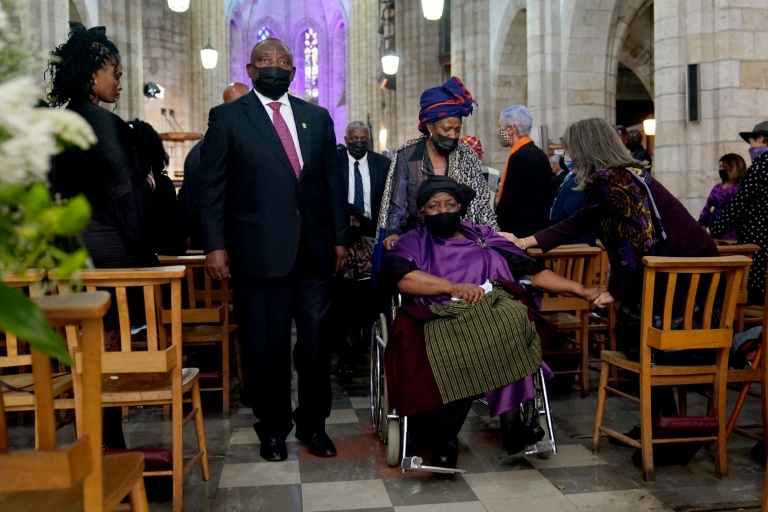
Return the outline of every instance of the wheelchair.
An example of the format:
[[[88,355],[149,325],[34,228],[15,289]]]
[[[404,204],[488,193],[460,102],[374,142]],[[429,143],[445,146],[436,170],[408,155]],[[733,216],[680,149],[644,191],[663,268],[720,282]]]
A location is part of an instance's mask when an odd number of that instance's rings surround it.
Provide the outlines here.
[[[370,405],[372,428],[381,441],[386,444],[386,463],[393,468],[399,465],[403,473],[407,470],[415,470],[439,473],[465,473],[465,470],[424,465],[421,456],[407,456],[408,417],[398,415],[397,411],[389,408],[384,363],[384,355],[389,337],[389,318],[385,313],[380,313],[379,317],[374,323],[371,330],[370,391]],[[524,448],[525,455],[535,455],[545,460],[557,451],[544,371],[541,366],[534,375],[534,394],[532,414],[536,415],[540,426],[544,429],[545,435],[543,439]],[[400,304],[400,296],[393,300],[390,319],[394,320]],[[481,402],[487,405],[484,397]]]

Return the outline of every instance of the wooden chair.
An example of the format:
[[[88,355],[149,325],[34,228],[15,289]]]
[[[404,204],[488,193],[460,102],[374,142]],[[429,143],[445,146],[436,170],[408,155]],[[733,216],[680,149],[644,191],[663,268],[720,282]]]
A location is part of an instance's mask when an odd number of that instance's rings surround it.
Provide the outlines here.
[[[184,265],[186,269],[186,285],[187,296],[182,314],[182,346],[199,345],[221,345],[221,386],[201,387],[201,392],[220,392],[222,396],[222,411],[225,418],[229,416],[231,386],[230,381],[230,340],[234,341],[234,351],[239,380],[242,381],[236,335],[237,325],[231,322],[230,306],[231,294],[228,280],[221,281],[217,286],[204,269],[205,255],[186,255],[184,256],[159,256],[159,260],[162,265]],[[171,322],[170,311],[162,311],[162,321],[167,324]]]
[[[734,327],[736,333],[745,331],[745,311],[747,307],[747,296],[748,274],[743,277],[740,289],[736,312],[736,321]],[[755,253],[761,249],[757,244],[724,244],[717,246],[720,256],[733,255],[742,255],[748,257],[751,261]],[[761,323],[762,317],[758,321],[752,323]]]
[[[598,308],[592,308],[590,315],[590,321],[589,326],[590,338],[607,350],[616,350],[617,345],[616,334],[616,312],[621,303],[615,302],[609,305],[598,312]],[[601,285],[608,286],[610,274],[610,265],[607,251],[601,241],[597,239],[596,244],[601,250],[600,256],[598,260],[598,268],[596,282]],[[616,383],[618,376],[615,368],[610,379]],[[599,367],[589,366],[596,371],[600,371]]]
[[[601,432],[642,451],[643,473],[646,481],[654,482],[653,455],[652,445],[661,443],[703,441],[715,441],[715,471],[718,476],[727,476],[725,421],[725,408],[728,353],[732,342],[734,316],[742,279],[752,262],[746,256],[731,256],[704,258],[643,257],[644,268],[644,281],[641,310],[640,362],[630,360],[624,352],[602,351],[602,365],[592,449],[597,454]],[[685,385],[691,384],[713,384],[711,415],[717,419],[717,435],[668,439],[653,439],[651,408],[651,387],[656,386]],[[633,440],[614,430],[603,426],[606,399],[608,392],[639,403],[641,411],[641,441]],[[714,349],[716,353],[716,364],[696,366],[651,365],[651,348],[660,350],[681,349]],[[609,386],[608,379],[613,366],[638,374],[640,379],[640,397],[636,397]],[[685,302],[681,329],[672,329],[673,303],[678,286],[684,292]],[[661,276],[668,278],[665,294],[653,303]],[[702,297],[702,291],[706,291],[706,299],[698,309],[701,318],[696,318],[696,296]],[[716,309],[721,311],[719,323],[712,327],[713,313]],[[661,325],[654,325],[654,314],[661,314]],[[712,277],[704,290],[704,276]],[[695,327],[694,320],[700,320],[701,328]],[[724,292],[718,294],[718,286],[722,284]]]
[[[37,450],[9,453],[3,400],[0,400],[0,510],[19,512],[28,511],[77,511],[94,512],[114,510],[126,496],[130,497],[131,510],[138,512],[149,511],[142,473],[144,467],[143,456],[137,452],[101,457],[102,432],[101,399],[101,345],[103,338],[102,317],[109,307],[109,294],[105,292],[42,297],[36,301],[54,326],[67,326],[78,331],[78,340],[72,351],[75,359],[75,373],[81,384],[76,395],[77,406],[78,434],[76,442],[66,447],[57,446],[51,365],[50,358],[31,348],[32,370],[35,388],[35,415],[37,438]]]
[[[589,393],[589,369],[588,365],[589,345],[588,339],[590,308],[590,303],[580,298],[545,292],[540,309],[544,318],[559,332],[575,332],[575,343],[580,346],[581,361],[578,369],[555,372],[561,374],[579,374],[582,397]],[[540,262],[550,270],[564,277],[588,286],[593,286],[601,249],[584,245],[574,245],[555,248],[545,253],[538,249],[531,249],[527,252],[534,259]]]
[[[35,391],[33,375],[30,370],[32,363],[31,355],[25,352],[26,343],[20,343],[12,333],[5,333],[4,352],[0,349],[0,387],[4,391],[3,395],[4,405],[6,412],[17,411],[22,412],[35,410]],[[34,298],[43,295],[42,282],[46,274],[45,269],[28,270],[24,275],[3,274],[3,282],[30,297]],[[74,400],[68,394],[72,388],[72,378],[69,371],[52,373],[52,380],[54,403],[55,409],[74,409]]]
[[[119,319],[121,351],[103,351],[102,375],[102,405],[114,407],[158,405],[170,406],[172,426],[172,470],[144,472],[144,476],[173,476],[173,512],[181,512],[183,503],[183,479],[199,462],[204,480],[209,480],[209,473],[197,368],[182,368],[181,347],[182,314],[181,299],[181,280],[185,274],[184,266],[164,267],[125,269],[100,269],[80,271],[77,276],[89,292],[100,288],[114,289]],[[142,291],[146,330],[146,341],[141,350],[132,343],[130,312],[128,300],[129,288]],[[183,449],[183,426],[193,419],[196,428],[198,452],[185,464]],[[166,335],[166,329],[159,321],[164,289],[170,286],[171,335]],[[185,393],[190,393],[192,409],[185,418],[182,409]],[[77,334],[68,327],[66,336],[71,347]],[[70,292],[69,283],[59,284],[59,290],[62,294]],[[55,270],[50,275],[55,279]]]

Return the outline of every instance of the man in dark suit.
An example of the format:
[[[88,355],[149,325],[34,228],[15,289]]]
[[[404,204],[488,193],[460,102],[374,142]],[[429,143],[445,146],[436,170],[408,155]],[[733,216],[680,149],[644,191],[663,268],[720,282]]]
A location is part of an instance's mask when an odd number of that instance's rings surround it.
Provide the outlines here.
[[[196,209],[200,185],[200,168],[201,162],[200,149],[204,140],[200,140],[190,151],[184,161],[184,175],[183,182],[178,194],[179,207],[186,224],[186,234],[189,238],[189,249],[201,249],[200,231],[197,219],[198,215]],[[239,82],[233,82],[227,86],[223,92],[223,102],[228,103],[238,99],[250,92],[248,86]]]
[[[370,129],[363,121],[352,121],[347,127],[344,139],[346,144],[338,149],[342,167],[348,167],[348,178],[344,180],[350,215],[350,243],[356,245],[349,248],[351,254],[359,254],[359,248],[366,247],[365,237],[374,238],[376,226],[387,176],[391,162],[388,158],[368,150],[370,142]],[[333,337],[337,341],[335,350],[340,356],[335,368],[337,373],[350,373],[354,370],[356,358],[362,360],[365,337],[363,333],[372,323],[378,309],[368,281],[362,279],[370,274],[370,269],[356,261],[351,261],[343,272],[334,280],[332,306]],[[353,357],[356,352],[361,357]]]
[[[499,121],[499,141],[502,146],[511,148],[506,168],[499,191],[499,198],[496,211],[499,226],[502,231],[510,232],[519,238],[533,234],[549,226],[549,211],[552,204],[552,199],[550,194],[551,170],[547,155],[537,147],[529,135],[532,125],[532,117],[528,108],[522,105],[514,105],[502,111]],[[528,233],[519,236],[518,233]]]
[[[368,150],[370,142],[370,131],[368,125],[360,121],[354,121],[348,124],[344,139],[348,147],[339,149],[339,156],[342,165],[348,167],[348,179],[344,179],[347,200],[349,204],[356,206],[369,219],[374,220],[370,227],[374,231],[378,216],[388,171],[391,163],[390,159]],[[362,232],[364,236],[375,236],[375,232]],[[357,181],[356,172],[360,173],[360,182]],[[359,183],[361,190],[356,187]]]
[[[296,438],[309,446],[310,453],[324,457],[336,455],[335,446],[324,430],[331,409],[330,354],[325,334],[331,293],[331,277],[346,260],[346,201],[333,124],[327,110],[286,94],[295,73],[291,52],[280,40],[270,38],[255,45],[247,69],[255,90],[235,101],[210,110],[208,130],[201,150],[202,181],[198,209],[207,273],[216,280],[236,277],[235,304],[242,344],[245,385],[251,396],[253,411],[258,420],[253,426],[261,441],[260,455],[270,462],[287,458],[285,439],[296,422]],[[291,411],[291,320],[295,321],[298,338],[292,355],[298,378],[298,407]]]

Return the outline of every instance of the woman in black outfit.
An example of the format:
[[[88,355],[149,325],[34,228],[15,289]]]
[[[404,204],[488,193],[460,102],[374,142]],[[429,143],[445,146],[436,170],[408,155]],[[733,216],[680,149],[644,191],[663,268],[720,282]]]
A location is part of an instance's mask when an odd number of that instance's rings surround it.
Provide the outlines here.
[[[97,136],[98,142],[86,151],[66,152],[56,159],[51,179],[53,191],[66,198],[82,193],[87,197],[93,210],[92,219],[80,236],[96,268],[119,268],[149,266],[156,263],[156,259],[147,248],[146,239],[150,194],[154,188],[154,179],[140,163],[137,135],[121,118],[100,106],[102,102],[112,104],[117,101],[121,90],[122,66],[118,49],[107,37],[103,27],[95,27],[87,30],[80,23],[70,23],[71,31],[67,42],[52,50],[48,69],[51,77],[49,99],[51,106],[63,106],[79,114],[90,124]]]
[[[118,100],[121,89],[122,66],[118,49],[106,36],[104,27],[96,27],[86,30],[82,24],[71,22],[68,40],[49,53],[53,57],[49,62],[50,83],[49,102],[54,107],[63,106],[79,114],[91,125],[99,141],[88,150],[67,152],[56,157],[51,175],[52,191],[65,199],[83,193],[92,207],[92,219],[78,238],[87,249],[95,268],[126,268],[154,265],[158,260],[147,248],[146,242],[150,195],[154,187],[154,179],[140,164],[137,135],[121,118],[100,106],[102,102],[112,104]],[[115,449],[125,448],[119,408],[107,408],[104,414],[104,446]],[[113,306],[104,319],[107,350],[120,350],[118,314],[113,299]],[[132,311],[143,312],[140,297],[129,297]],[[143,321],[143,314],[132,315],[133,320]]]

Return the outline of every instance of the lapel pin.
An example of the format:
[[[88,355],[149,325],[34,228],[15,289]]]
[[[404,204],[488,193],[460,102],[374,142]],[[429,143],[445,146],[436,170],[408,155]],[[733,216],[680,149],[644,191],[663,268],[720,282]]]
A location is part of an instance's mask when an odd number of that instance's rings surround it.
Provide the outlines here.
[[[306,129],[307,127],[306,123],[302,123],[302,128]]]

